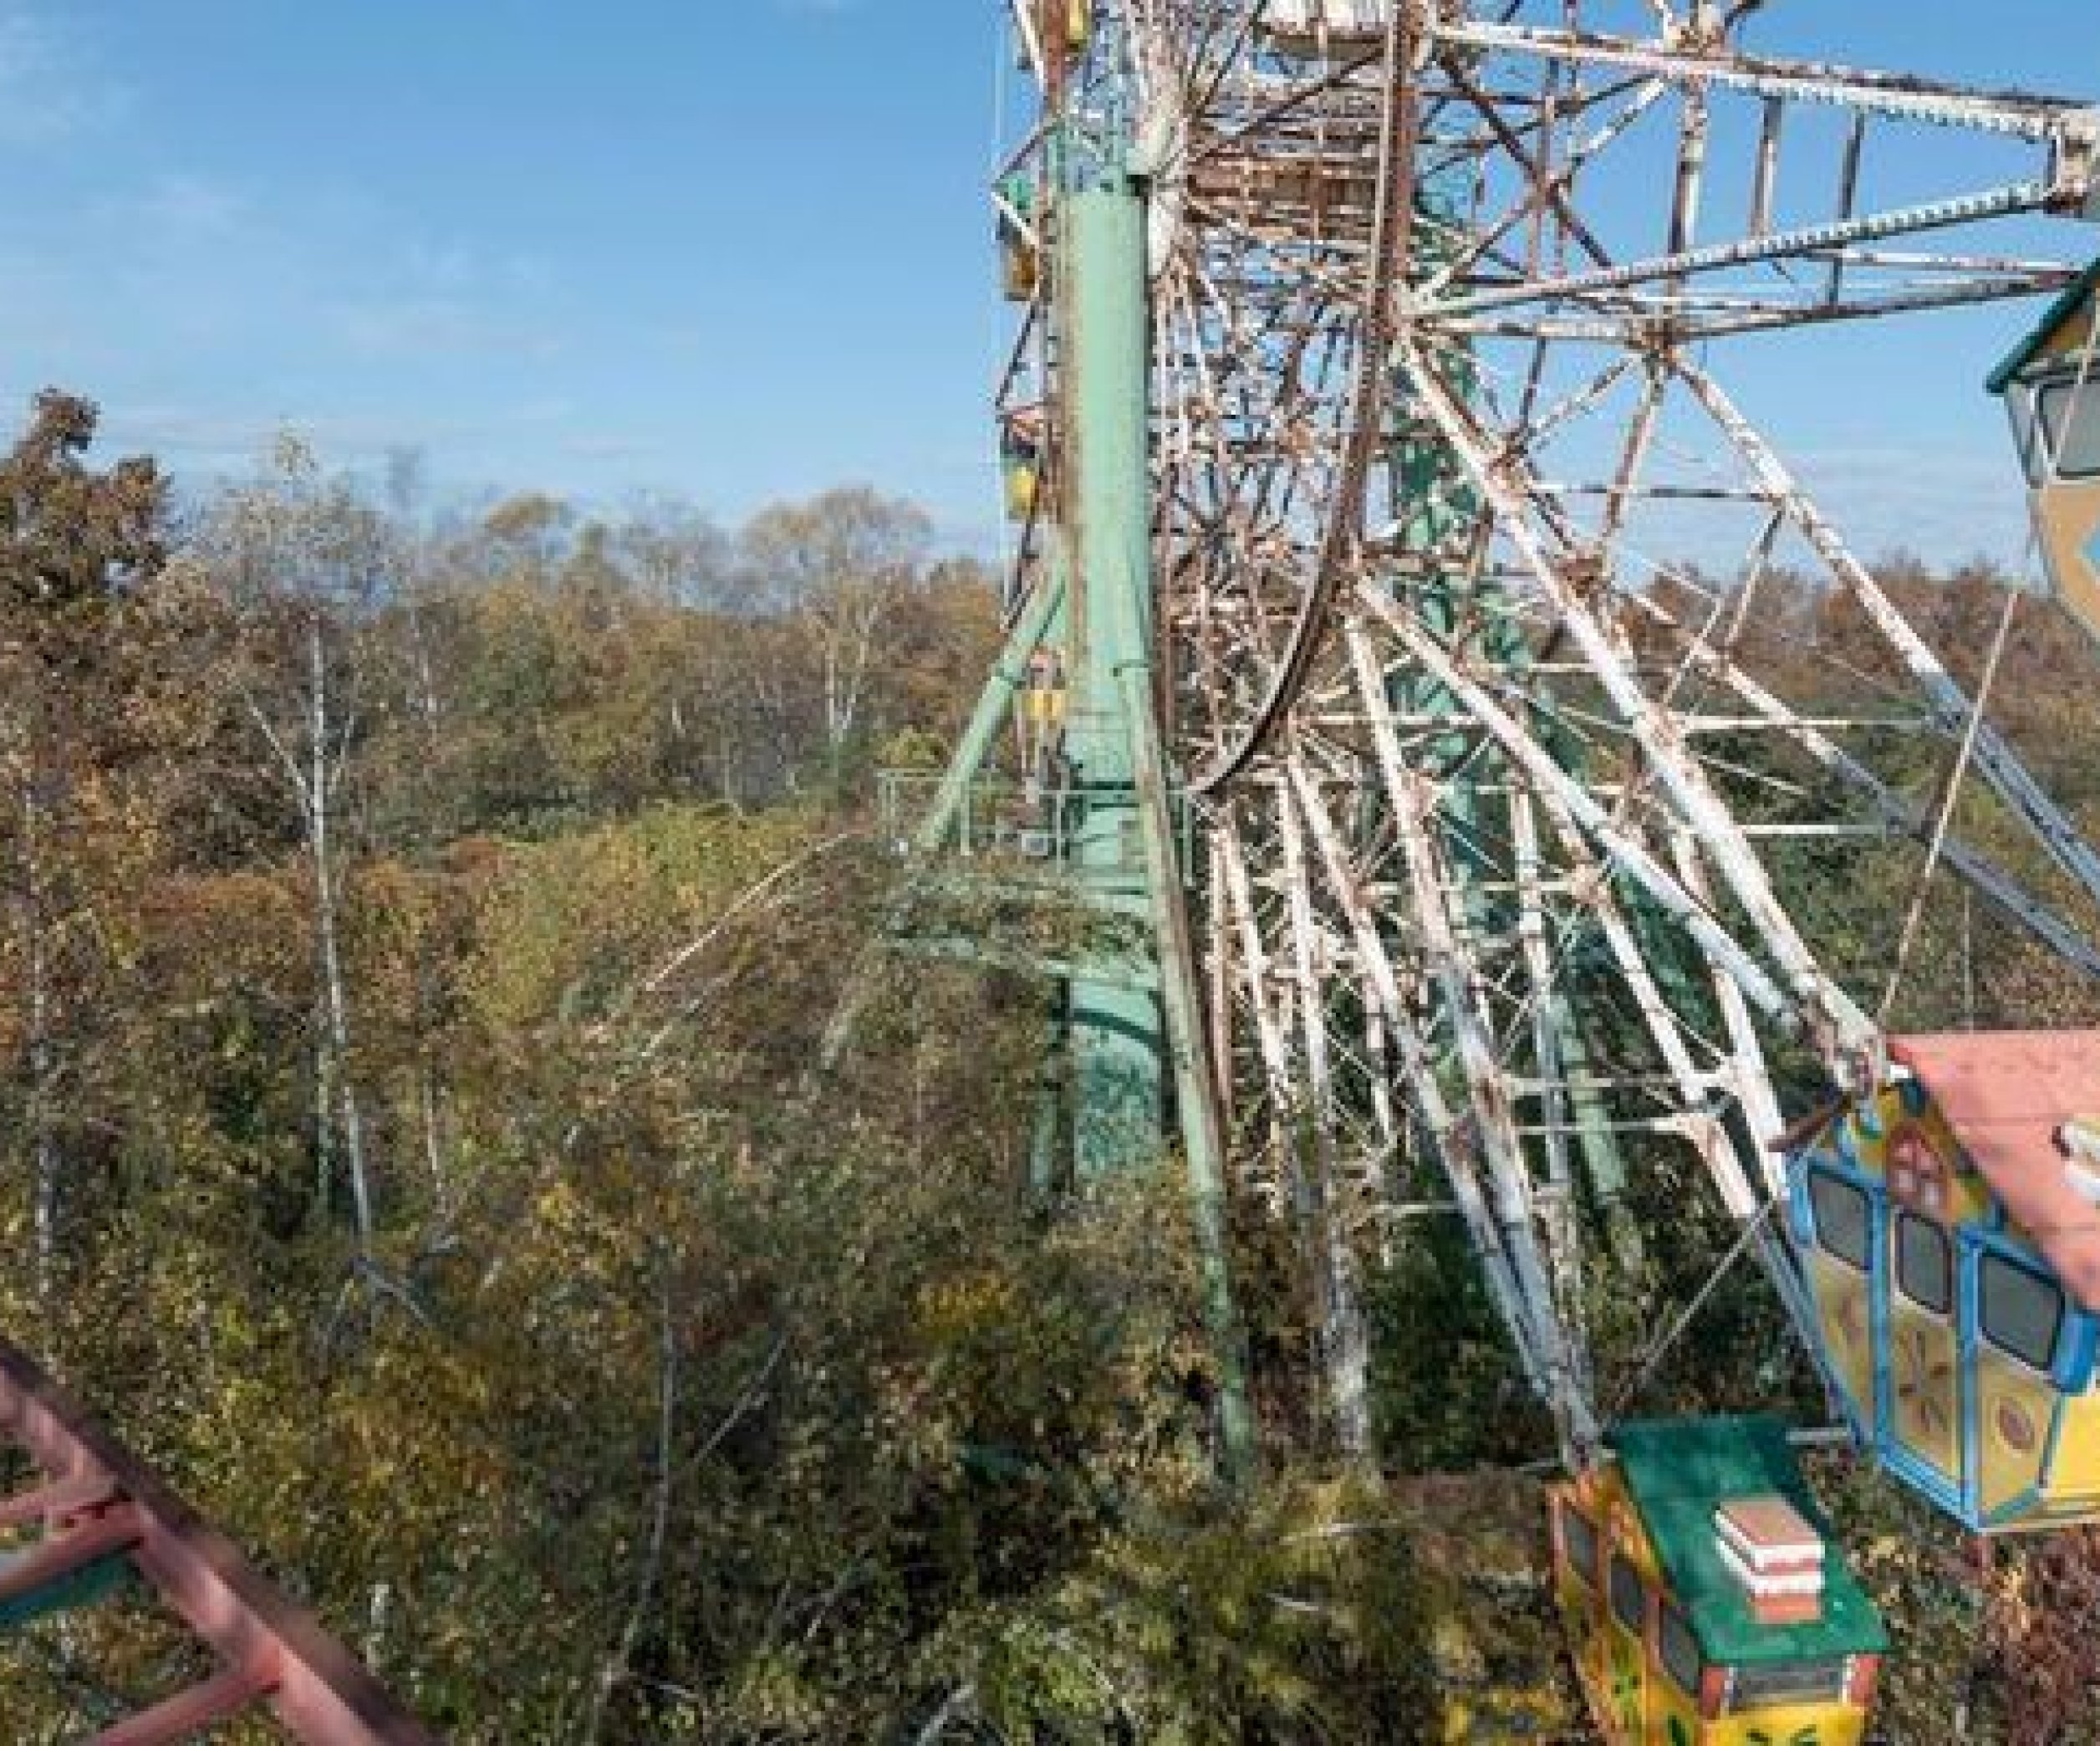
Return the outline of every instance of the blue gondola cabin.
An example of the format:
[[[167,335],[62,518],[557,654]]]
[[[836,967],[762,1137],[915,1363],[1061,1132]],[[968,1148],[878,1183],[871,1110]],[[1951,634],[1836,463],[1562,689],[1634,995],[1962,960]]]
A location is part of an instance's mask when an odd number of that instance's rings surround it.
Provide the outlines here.
[[[1856,1431],[1889,1470],[1979,1533],[2100,1520],[2100,1393],[2094,1383],[2100,1307],[2100,1180],[2084,1157],[2100,1110],[2100,1032],[1935,1034],[1893,1039],[1890,1082],[1832,1113],[1797,1143],[1789,1161],[1791,1233],[1814,1294],[1823,1347]]]
[[[2059,602],[2096,637],[2100,637],[2100,347],[2095,345],[2100,332],[2100,264],[2073,283],[2046,314],[2034,333],[1993,373],[1990,387],[2005,400],[2026,477],[2036,542],[2052,587]]]
[[[1612,1746],[1860,1746],[1888,1640],[1879,1615],[1853,1579],[1802,1478],[1782,1423],[1761,1417],[1632,1423],[1612,1433],[1612,1460],[1551,1492],[1556,1593],[1587,1700]]]

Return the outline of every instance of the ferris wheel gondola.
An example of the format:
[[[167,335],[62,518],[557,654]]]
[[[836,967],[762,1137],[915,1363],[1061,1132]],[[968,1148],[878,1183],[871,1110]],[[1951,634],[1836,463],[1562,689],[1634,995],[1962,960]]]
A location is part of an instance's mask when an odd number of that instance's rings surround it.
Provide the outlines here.
[[[2100,638],[2100,328],[2095,328],[2096,305],[2100,303],[2100,264],[2094,265],[2058,298],[2031,333],[1991,375],[1990,386],[2006,403],[2030,490],[2036,541],[2049,582],[2057,597],[2091,634]]]

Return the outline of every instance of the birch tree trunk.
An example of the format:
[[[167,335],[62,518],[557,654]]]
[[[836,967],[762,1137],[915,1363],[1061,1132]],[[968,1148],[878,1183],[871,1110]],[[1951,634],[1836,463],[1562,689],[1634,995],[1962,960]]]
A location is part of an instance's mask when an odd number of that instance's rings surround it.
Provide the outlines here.
[[[49,936],[50,918],[44,855],[47,819],[38,788],[34,754],[26,757],[19,791],[23,845],[23,934],[26,963],[25,1033],[29,1081],[27,1103],[31,1144],[33,1242],[38,1294],[48,1292],[55,1253],[62,1162],[55,1121],[57,1056],[54,1030]]]
[[[336,1092],[359,1254],[370,1255],[373,1231],[371,1199],[361,1110],[352,1070],[352,1022],[339,947],[339,886],[332,830],[334,795],[341,769],[329,757],[331,722],[325,639],[319,611],[310,613],[308,625],[309,767],[304,781],[307,832],[315,893],[315,928],[324,1008],[324,1034]]]

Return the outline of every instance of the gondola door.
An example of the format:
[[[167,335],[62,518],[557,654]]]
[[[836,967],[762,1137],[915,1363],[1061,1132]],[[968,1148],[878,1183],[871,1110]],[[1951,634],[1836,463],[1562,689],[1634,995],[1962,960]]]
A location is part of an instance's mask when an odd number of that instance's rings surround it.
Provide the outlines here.
[[[1610,1549],[1606,1569],[1607,1617],[1604,1628],[1606,1720],[1612,1746],[1640,1746],[1649,1738],[1650,1679],[1648,1650],[1651,1592],[1647,1579],[1625,1544]]]
[[[1958,1493],[1963,1485],[1962,1371],[1956,1315],[1956,1269],[1954,1237],[1947,1227],[1923,1210],[1899,1204],[1888,1223],[1888,1379],[1890,1432],[1901,1448]]]
[[[1885,1269],[1876,1257],[1883,1224],[1876,1198],[1862,1182],[1820,1162],[1807,1167],[1802,1196],[1807,1217],[1802,1232],[1802,1256],[1814,1295],[1829,1362],[1866,1438],[1877,1438],[1882,1429],[1878,1386],[1880,1279]]]
[[[2036,537],[2049,579],[2062,605],[2092,634],[2100,638],[2100,373],[2083,348],[2069,359],[2038,363],[2009,386],[2007,395],[2031,486],[2031,508]]]
[[[2076,1320],[2061,1284],[2027,1258],[1986,1240],[1977,1247],[1967,1282],[1971,1308],[1966,1320],[1970,1339],[1965,1360],[1978,1398],[1976,1507],[1986,1520],[2032,1502],[2044,1483],[2058,1406],[2057,1372],[2067,1344],[2075,1346]]]
[[[1948,1221],[1956,1200],[1952,1170],[1921,1122],[1905,1119],[1894,1124],[1888,1140],[1887,1304],[1886,1404],[1889,1433],[1899,1449],[1959,1497],[1964,1486],[1962,1391],[1955,1239]]]

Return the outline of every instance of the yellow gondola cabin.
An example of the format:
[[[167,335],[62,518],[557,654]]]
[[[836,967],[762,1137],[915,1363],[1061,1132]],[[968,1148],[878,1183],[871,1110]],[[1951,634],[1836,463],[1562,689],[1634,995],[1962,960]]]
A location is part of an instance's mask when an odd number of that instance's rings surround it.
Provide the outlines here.
[[[2029,488],[2031,512],[2043,563],[2056,597],[2095,637],[2100,637],[2100,350],[2095,306],[2100,304],[2100,263],[2070,286],[2026,340],[1994,372],[1989,385],[2006,401]]]
[[[1802,1479],[1783,1423],[1757,1417],[1629,1423],[1611,1434],[1612,1460],[1551,1492],[1556,1597],[1567,1628],[1582,1686],[1611,1746],[1860,1746],[1888,1640],[1878,1613],[1853,1578]]]
[[[2083,1149],[2090,1119],[2100,1114],[2100,1032],[1950,1034],[1892,1039],[1890,1083],[1834,1112],[1792,1151],[1789,1165],[1791,1233],[1814,1294],[1825,1354],[1856,1430],[1891,1472],[1979,1533],[2100,1520],[2100,1391],[2094,1386],[2100,1305],[2100,1177],[2065,1148]]]
[[[1040,288],[1040,248],[1034,227],[1035,197],[1033,186],[1017,176],[1001,183],[996,202],[1002,293],[1008,301],[1024,304],[1035,298]]]
[[[1007,518],[1017,523],[1027,523],[1036,516],[1041,500],[1043,421],[1040,408],[1027,407],[1011,412],[1002,425],[1000,442],[1002,491]]]

